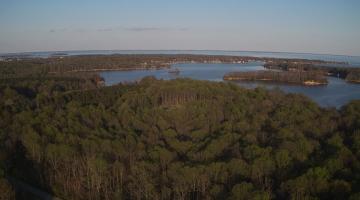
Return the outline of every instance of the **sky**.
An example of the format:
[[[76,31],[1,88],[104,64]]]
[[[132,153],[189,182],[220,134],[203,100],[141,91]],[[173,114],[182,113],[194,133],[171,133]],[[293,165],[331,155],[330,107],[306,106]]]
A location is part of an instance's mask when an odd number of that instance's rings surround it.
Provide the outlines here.
[[[360,0],[354,0],[187,0],[72,0],[0,0],[0,53],[42,51],[83,50],[234,50],[257,51],[290,52],[317,53],[360,56]]]

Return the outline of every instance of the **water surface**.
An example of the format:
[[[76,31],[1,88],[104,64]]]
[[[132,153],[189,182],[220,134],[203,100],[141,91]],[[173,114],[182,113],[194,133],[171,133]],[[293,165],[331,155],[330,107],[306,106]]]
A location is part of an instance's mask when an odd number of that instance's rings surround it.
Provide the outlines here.
[[[123,82],[129,82],[139,80],[146,76],[153,76],[157,78],[166,80],[178,78],[190,78],[199,80],[222,81],[224,74],[234,71],[250,71],[263,70],[263,62],[251,62],[244,64],[200,64],[196,63],[182,64],[177,64],[172,67],[180,69],[180,74],[176,75],[168,73],[168,69],[154,70],[115,71],[102,72],[101,75],[105,80],[106,85],[111,85]],[[338,108],[352,100],[356,99],[360,99],[360,84],[353,84],[345,82],[344,80],[333,77],[328,77],[329,84],[325,86],[319,86],[313,87],[294,85],[281,84],[270,82],[235,82],[240,86],[248,88],[253,88],[261,86],[272,89],[277,87],[287,93],[300,93],[309,97],[320,105],[326,107],[336,107]]]

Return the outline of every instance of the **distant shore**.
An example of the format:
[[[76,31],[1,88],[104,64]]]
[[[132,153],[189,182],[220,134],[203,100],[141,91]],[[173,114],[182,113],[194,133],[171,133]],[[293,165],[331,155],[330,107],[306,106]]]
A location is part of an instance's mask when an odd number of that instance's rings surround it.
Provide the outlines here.
[[[299,84],[309,86],[314,86],[325,85],[328,83],[326,78],[322,75],[318,73],[310,72],[300,72],[302,73],[294,72],[286,72],[270,71],[260,70],[262,71],[248,72],[233,72],[226,74],[223,78],[224,80],[231,81],[265,81],[278,82],[294,84]]]
[[[305,72],[316,71],[327,76],[336,76],[351,82],[356,83],[360,83],[360,69],[352,68],[345,62],[339,62],[318,60],[300,59],[273,58],[265,57],[238,56],[216,55],[179,54],[174,55],[172,54],[167,55],[161,54],[130,54],[126,55],[122,54],[106,55],[89,55],[67,56],[59,53],[47,58],[24,58],[10,57],[4,60],[0,61],[0,67],[6,67],[12,70],[16,70],[25,67],[32,72],[36,71],[41,74],[45,75],[76,74],[92,72],[96,73],[104,71],[117,71],[140,70],[147,70],[166,69],[175,64],[184,63],[197,63],[222,64],[226,63],[237,64],[241,64],[249,62],[263,62],[266,69],[279,70],[286,72]],[[307,80],[300,83],[306,85],[316,85],[325,83],[314,80]],[[0,76],[6,78],[13,77],[13,74],[1,74]],[[21,73],[15,73],[19,76],[26,76],[26,70]],[[291,82],[290,79],[284,82]],[[285,79],[283,76],[281,80]],[[294,81],[297,83],[300,81]]]

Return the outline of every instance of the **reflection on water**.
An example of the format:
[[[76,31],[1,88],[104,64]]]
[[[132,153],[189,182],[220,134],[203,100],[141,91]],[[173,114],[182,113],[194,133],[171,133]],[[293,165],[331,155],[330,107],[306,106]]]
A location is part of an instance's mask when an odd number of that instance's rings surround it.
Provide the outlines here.
[[[249,88],[254,88],[260,86],[272,89],[274,88],[278,88],[286,92],[291,93],[300,93],[305,95],[309,97],[318,103],[323,106],[330,107],[339,107],[347,103],[352,100],[360,99],[360,84],[353,84],[345,82],[344,80],[333,77],[328,77],[328,85],[312,87],[295,85],[289,85],[273,83],[261,82],[238,82],[238,84],[244,87]]]
[[[103,76],[107,85],[111,85],[123,82],[129,82],[141,79],[146,76],[154,76],[159,79],[163,79],[167,80],[177,78],[189,78],[201,80],[222,81],[222,77],[227,73],[233,71],[252,71],[264,69],[261,62],[250,62],[252,63],[240,64],[193,64],[195,63],[187,64],[177,64],[173,66],[181,70],[179,75],[168,73],[168,69],[154,70],[121,71],[101,72],[102,78]],[[293,93],[299,93],[304,94],[323,106],[335,107],[339,107],[355,99],[360,99],[360,84],[353,84],[347,83],[343,80],[332,77],[328,77],[329,84],[326,86],[310,87],[295,85],[290,85],[266,82],[238,82],[236,83],[243,87],[250,88],[261,86],[268,88],[275,88],[277,87],[286,92]]]
[[[153,70],[145,70],[123,71],[116,71],[104,72],[100,75],[105,78],[106,85],[112,85],[121,82],[129,82],[139,80],[146,76],[154,76],[159,79],[167,80],[177,78],[190,78],[199,80],[222,81],[222,77],[227,73],[233,71],[251,71],[264,69],[262,62],[250,62],[252,63],[238,64],[201,64],[197,63],[183,64],[177,64],[173,65],[173,68],[177,68],[181,71],[178,75],[170,73],[168,73],[169,69]]]

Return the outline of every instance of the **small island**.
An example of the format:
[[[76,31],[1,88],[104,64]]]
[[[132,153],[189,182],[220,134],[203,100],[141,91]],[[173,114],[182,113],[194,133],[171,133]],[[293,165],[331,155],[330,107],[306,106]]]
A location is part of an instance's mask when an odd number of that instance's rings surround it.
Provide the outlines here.
[[[351,70],[350,73],[349,71],[345,79],[348,82],[352,83],[356,83],[360,84],[360,70],[356,69],[355,70]]]
[[[347,63],[326,63],[306,62],[302,61],[302,62],[292,60],[288,60],[276,61],[270,60],[265,63],[264,68],[271,70],[279,70],[285,72],[308,72],[315,71],[326,76],[332,77],[336,77],[344,80],[350,83],[360,83],[360,68],[353,66],[351,66]]]
[[[230,81],[269,81],[286,83],[295,84],[299,84],[308,86],[312,86],[325,85],[328,83],[326,78],[320,73],[312,71],[290,72],[292,71],[273,71],[259,70],[261,71],[239,72],[231,72],[224,75],[223,79]]]

